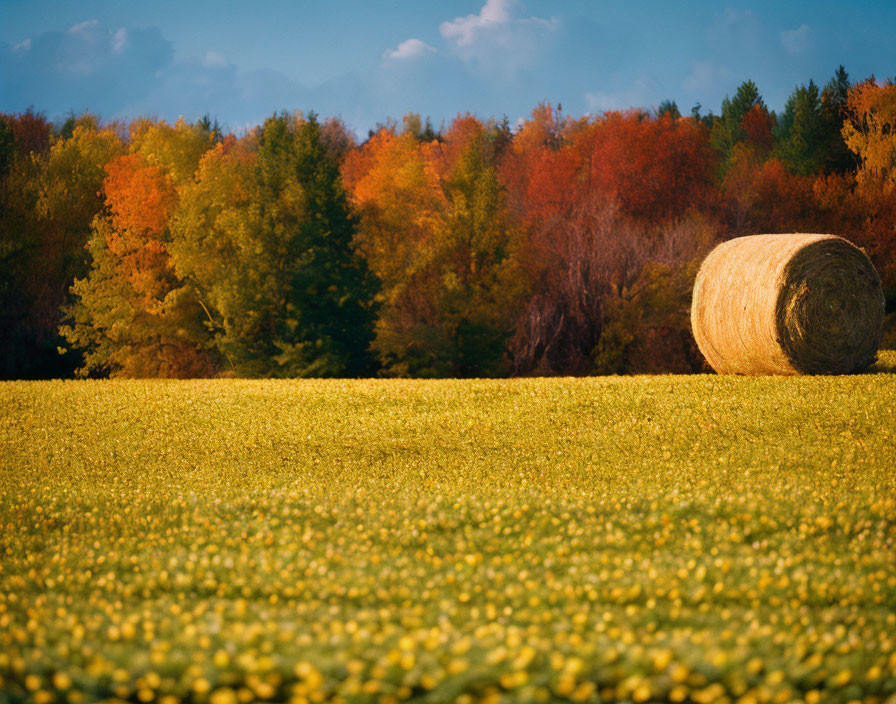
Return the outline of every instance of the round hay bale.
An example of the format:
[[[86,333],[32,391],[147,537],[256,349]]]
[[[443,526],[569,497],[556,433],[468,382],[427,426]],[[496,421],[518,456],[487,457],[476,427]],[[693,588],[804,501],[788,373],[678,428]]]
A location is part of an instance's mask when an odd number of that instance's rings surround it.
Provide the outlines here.
[[[884,314],[884,300],[879,276],[864,252],[840,237],[820,234],[751,235],[721,243],[707,256],[698,273],[694,289],[691,314],[693,332],[699,348],[715,372],[751,375],[770,374],[840,374],[858,372],[873,363],[882,337]]]

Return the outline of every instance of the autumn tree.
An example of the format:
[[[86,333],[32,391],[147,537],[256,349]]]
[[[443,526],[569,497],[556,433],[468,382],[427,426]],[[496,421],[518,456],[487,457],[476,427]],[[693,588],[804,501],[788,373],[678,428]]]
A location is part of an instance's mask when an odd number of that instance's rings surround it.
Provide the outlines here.
[[[848,117],[843,127],[842,133],[847,145],[859,160],[858,182],[865,187],[878,187],[888,190],[896,188],[896,83],[879,84],[872,79],[857,85],[850,91],[846,109]]]
[[[140,118],[131,122],[128,127],[130,139],[130,152],[142,155],[148,166],[159,166],[168,176],[175,187],[180,187],[192,181],[199,162],[204,153],[216,143],[216,135],[213,125],[209,126],[207,122],[202,120],[192,124],[181,118],[172,125],[166,122],[144,118]]]
[[[776,128],[776,119],[761,102],[756,102],[746,112],[741,123],[741,139],[732,147],[723,170],[722,191],[726,197],[732,230],[737,235],[747,234],[753,226],[752,214],[757,196],[756,186],[757,176],[766,160],[771,156],[774,145],[774,137],[773,133]]]
[[[856,241],[866,247],[881,274],[887,292],[890,310],[896,307],[896,84],[891,80],[881,84],[872,78],[856,85],[850,90],[846,107],[847,119],[844,123],[842,132],[845,142],[858,161],[856,197],[861,200],[861,211],[864,216],[860,227],[856,228]]]
[[[717,206],[711,177],[715,164],[704,125],[692,120],[673,119],[669,114],[655,120],[642,112],[607,114],[587,123],[567,123],[559,147],[540,136],[546,133],[541,115],[523,125],[504,164],[511,206],[521,220],[527,241],[524,249],[534,285],[523,314],[518,318],[512,347],[517,371],[584,373],[594,369],[624,371],[628,352],[639,344],[637,328],[652,328],[658,321],[645,318],[638,306],[650,298],[635,293],[646,266],[665,258],[660,252],[668,249],[667,233],[686,231],[698,205],[712,212]],[[673,306],[680,309],[687,304],[680,294]],[[679,254],[683,261],[696,255],[691,250]],[[706,246],[704,239],[694,237],[701,248]]]
[[[695,204],[707,205],[712,193],[714,160],[704,127],[689,120],[676,120],[667,115],[654,120],[642,112],[607,113],[593,122],[588,128],[577,131],[573,148],[580,152],[586,187],[597,189],[604,198],[615,201],[624,215],[643,222],[658,223],[681,216]]]
[[[413,133],[382,130],[347,160],[343,172],[361,219],[358,243],[382,283],[382,306],[374,345],[388,375],[445,376],[496,375],[504,370],[506,341],[510,333],[510,311],[519,298],[522,279],[517,267],[517,231],[506,209],[504,192],[496,170],[496,153],[501,140],[500,126],[488,128],[471,116],[455,120],[440,141],[423,144]]]
[[[780,160],[774,159],[759,163],[739,153],[726,177],[723,186],[725,192],[736,203],[733,230],[737,235],[808,231],[818,231],[818,222],[812,200],[813,178],[792,173]]]
[[[220,362],[212,349],[204,312],[175,270],[169,250],[172,238],[170,224],[179,204],[179,188],[190,182],[201,154],[211,145],[210,134],[181,120],[173,126],[143,120],[133,125],[130,152],[107,163],[102,188],[104,208],[94,220],[88,246],[91,270],[71,287],[77,300],[65,308],[67,319],[62,331],[71,347],[85,353],[81,375],[106,374],[129,377],[191,377],[212,375]]]
[[[427,353],[417,349],[430,349],[432,345],[426,338],[426,332],[436,327],[437,313],[432,290],[429,248],[435,240],[445,203],[434,172],[429,166],[422,145],[412,133],[397,134],[383,128],[359,150],[349,155],[341,171],[360,221],[357,237],[358,246],[381,284],[374,348],[389,373],[409,375],[423,362],[411,362],[411,358],[427,359]]]
[[[355,135],[340,118],[326,118],[321,127],[321,140],[327,159],[333,163],[341,165],[349,153],[357,146]]]
[[[60,359],[56,349],[60,343],[57,332],[60,320],[60,308],[69,301],[69,288],[75,278],[86,273],[88,265],[84,248],[89,238],[91,222],[102,206],[101,187],[105,164],[125,148],[113,129],[97,129],[98,122],[90,116],[81,117],[68,138],[52,138],[48,124],[44,132],[37,129],[34,119],[29,116],[18,129],[23,133],[19,155],[9,184],[16,184],[4,209],[4,236],[16,252],[18,277],[12,305],[4,306],[18,322],[11,325],[12,330],[18,329],[24,337],[14,332],[12,337],[19,352],[27,350],[27,357],[22,361],[29,371],[21,368],[17,375],[44,376],[70,372],[77,358]]]
[[[776,117],[770,113],[764,105],[757,103],[745,114],[741,124],[743,135],[742,145],[753,150],[760,159],[765,158],[771,151],[774,145],[774,137],[773,133],[776,125]]]

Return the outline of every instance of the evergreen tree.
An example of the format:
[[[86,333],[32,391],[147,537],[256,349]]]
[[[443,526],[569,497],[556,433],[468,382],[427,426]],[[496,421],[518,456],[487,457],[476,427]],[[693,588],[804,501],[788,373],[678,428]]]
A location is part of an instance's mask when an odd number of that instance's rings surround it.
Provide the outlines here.
[[[224,137],[224,129],[216,116],[213,120],[207,112],[196,124],[201,130],[209,134],[214,143],[220,143]]]
[[[326,374],[356,376],[371,373],[373,362],[368,350],[373,337],[375,282],[364,261],[354,250],[353,243],[357,222],[349,208],[339,173],[339,165],[328,157],[321,140],[321,127],[312,112],[308,118],[291,127],[289,121],[279,117],[274,124],[266,123],[260,144],[258,171],[262,190],[261,204],[267,202],[263,195],[277,198],[278,178],[269,183],[264,177],[266,163],[283,167],[281,148],[292,157],[293,164],[286,164],[285,184],[295,180],[304,191],[306,212],[290,239],[288,289],[300,324],[294,330],[281,326],[283,334],[279,364],[285,356],[301,372],[316,367],[319,359],[329,356]],[[277,228],[280,211],[276,207],[271,213],[271,224]],[[295,130],[291,138],[282,132],[284,128]],[[310,350],[309,342],[326,354]],[[272,139],[266,139],[269,129],[273,130]]]
[[[42,364],[51,353],[59,361],[52,344],[56,342],[42,323],[44,316],[36,314],[41,305],[41,289],[47,278],[42,270],[43,231],[38,213],[41,177],[49,147],[50,127],[43,115],[37,115],[30,111],[19,115],[0,114],[0,379],[42,377]],[[30,151],[31,146],[21,139],[22,123],[29,123],[32,130],[43,137],[40,151]]]
[[[674,100],[664,100],[659,105],[656,112],[657,116],[660,117],[667,115],[673,119],[678,119],[681,115],[678,106]]]
[[[826,172],[841,173],[846,173],[855,169],[857,165],[855,157],[846,145],[842,135],[843,124],[846,119],[849,92],[852,85],[844,66],[840,65],[834,75],[825,87],[821,96],[821,106],[823,129],[823,138],[824,168]]]
[[[427,116],[425,123],[423,132],[421,136],[421,141],[430,142],[439,140],[441,137],[440,133],[434,129],[430,117]]]
[[[811,79],[808,84],[797,87],[787,101],[776,131],[776,154],[791,172],[802,175],[811,175],[819,172],[825,159],[824,127],[820,92],[817,86]]]
[[[711,135],[711,144],[723,158],[724,164],[728,162],[735,146],[745,138],[743,123],[744,118],[754,106],[758,105],[764,109],[765,105],[755,83],[751,79],[741,83],[733,99],[726,96],[722,102],[721,115],[713,120]]]
[[[842,64],[822,92],[811,79],[807,85],[798,86],[788,99],[776,132],[776,156],[794,173],[802,175],[813,175],[819,173],[845,173],[855,168],[856,163],[845,143],[841,133],[846,114],[847,101],[851,84]]]

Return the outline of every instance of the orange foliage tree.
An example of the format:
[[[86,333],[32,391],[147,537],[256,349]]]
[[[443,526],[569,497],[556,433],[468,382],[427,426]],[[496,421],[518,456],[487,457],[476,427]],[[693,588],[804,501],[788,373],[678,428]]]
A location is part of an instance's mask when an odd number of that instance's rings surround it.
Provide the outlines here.
[[[889,190],[896,188],[896,83],[879,84],[872,79],[854,86],[849,93],[846,110],[848,117],[844,124],[842,133],[847,145],[860,161],[857,180],[860,185],[867,187],[877,186]]]
[[[88,247],[92,262],[91,271],[71,288],[77,299],[67,310],[69,321],[61,330],[71,345],[86,351],[81,374],[102,373],[131,377],[185,377],[206,376],[214,372],[218,366],[201,309],[175,271],[168,249],[171,238],[169,224],[178,204],[177,179],[185,181],[190,170],[187,158],[196,158],[211,144],[207,134],[181,122],[176,126],[141,124],[142,136],[152,135],[155,142],[138,139],[132,142],[132,152],[108,162],[103,183],[104,211],[96,217]]]
[[[423,376],[438,375],[495,375],[507,370],[504,352],[512,318],[508,313],[521,300],[523,278],[518,263],[517,229],[508,212],[496,168],[498,133],[469,116],[455,119],[441,141],[421,142],[411,131],[400,135],[384,129],[346,159],[342,174],[361,220],[357,243],[382,284],[381,306],[374,344],[386,374]]]
[[[847,145],[860,162],[855,176],[856,186],[853,196],[858,202],[853,208],[858,216],[853,222],[852,234],[855,241],[866,248],[881,275],[892,310],[896,305],[896,84],[892,80],[882,84],[873,79],[854,85],[848,95],[846,109],[847,118],[844,123],[842,133]]]

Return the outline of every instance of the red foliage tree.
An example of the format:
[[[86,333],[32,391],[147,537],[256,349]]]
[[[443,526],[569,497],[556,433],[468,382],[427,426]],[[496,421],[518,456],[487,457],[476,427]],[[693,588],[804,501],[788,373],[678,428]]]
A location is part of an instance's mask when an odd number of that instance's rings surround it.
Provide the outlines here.
[[[658,224],[679,217],[696,205],[707,205],[714,196],[713,177],[714,159],[707,130],[700,124],[688,119],[673,119],[667,114],[658,119],[651,119],[644,113],[637,112],[621,113],[606,113],[586,128],[574,134],[572,146],[580,155],[584,188],[598,190],[605,198],[617,202],[623,214],[640,222]]]
[[[765,156],[770,152],[774,144],[774,139],[772,131],[774,124],[774,119],[763,104],[757,103],[745,114],[741,124],[745,137],[744,142],[755,149],[760,155]]]
[[[635,336],[604,337],[609,324],[620,331],[625,327],[665,325],[665,316],[644,316],[642,291],[651,289],[651,306],[663,297],[676,299],[664,308],[685,309],[687,296],[681,285],[652,280],[648,287],[642,273],[650,262],[679,266],[707,246],[703,225],[680,224],[698,210],[714,211],[719,201],[713,181],[714,161],[706,129],[690,120],[677,120],[668,115],[655,120],[642,113],[610,113],[590,123],[566,121],[559,132],[552,114],[541,108],[523,125],[503,160],[502,171],[510,202],[526,233],[525,259],[535,286],[524,313],[518,321],[513,349],[518,372],[533,369],[579,373],[591,371],[599,355],[602,369],[623,370],[626,350],[639,344]],[[679,235],[687,229],[690,240],[682,249]],[[686,332],[686,325],[677,314],[674,324]]]

